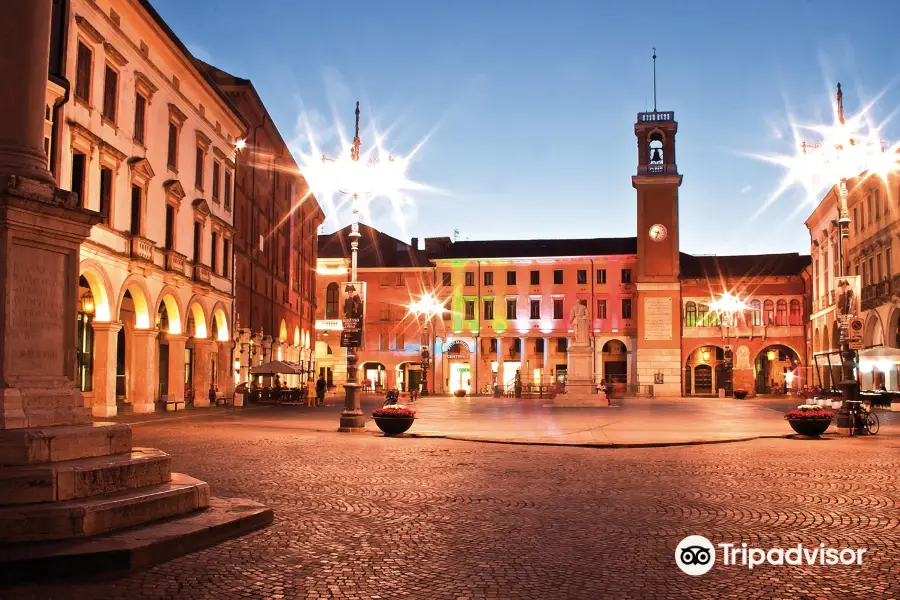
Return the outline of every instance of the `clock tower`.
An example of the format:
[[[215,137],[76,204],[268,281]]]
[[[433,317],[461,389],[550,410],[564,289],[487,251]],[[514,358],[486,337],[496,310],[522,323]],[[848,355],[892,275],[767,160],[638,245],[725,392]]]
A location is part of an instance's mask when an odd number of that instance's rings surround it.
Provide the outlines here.
[[[637,384],[652,385],[656,396],[677,396],[682,394],[681,325],[681,303],[678,219],[679,215],[678,194],[682,179],[675,162],[675,139],[677,127],[673,112],[655,111],[638,113],[634,129],[638,145],[638,173],[631,178],[637,195],[637,249],[636,304],[638,328],[637,335]]]

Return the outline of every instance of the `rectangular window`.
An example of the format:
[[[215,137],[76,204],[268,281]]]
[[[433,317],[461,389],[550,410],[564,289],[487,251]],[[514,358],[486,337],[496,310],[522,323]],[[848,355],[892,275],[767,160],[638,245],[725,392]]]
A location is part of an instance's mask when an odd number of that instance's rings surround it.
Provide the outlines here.
[[[179,129],[176,124],[170,122],[168,132],[167,161],[168,167],[177,171],[177,162],[178,140]]]
[[[101,167],[100,172],[99,207],[99,211],[103,217],[102,222],[105,224],[109,224],[111,202],[112,200],[113,178],[113,171],[106,167]]]
[[[489,347],[489,352],[492,353],[496,353],[498,349],[498,342],[497,338],[490,338]]]
[[[517,318],[517,300],[513,298],[514,299],[506,299],[506,318],[509,320],[513,320]]]
[[[621,283],[626,284],[631,284],[631,277],[632,273],[630,268],[626,269],[621,269]]]
[[[200,249],[201,243],[200,236],[201,226],[199,222],[195,221],[194,223],[193,240],[193,262],[196,264],[200,264]]]
[[[90,104],[91,72],[92,68],[92,51],[83,43],[79,41],[77,53],[75,96],[89,104]]]
[[[517,285],[516,280],[516,271],[507,271],[506,277],[507,279],[507,284],[508,286],[512,286]]]
[[[542,338],[537,338],[535,341],[535,352],[538,353],[543,353],[545,348],[544,339]]]
[[[587,285],[587,270],[577,270],[577,285]]]
[[[880,200],[880,196],[876,190],[872,190],[872,195],[874,199],[874,203],[875,221],[879,221],[881,216]]]
[[[71,184],[70,187],[72,192],[77,193],[82,207],[87,207],[85,193],[86,171],[86,155],[77,151],[73,151]]]
[[[563,284],[563,270],[554,270],[553,273],[553,282],[555,285],[559,285]]]
[[[563,353],[567,352],[568,343],[568,339],[563,337],[564,338],[557,338],[557,353]]]
[[[882,282],[884,278],[883,273],[882,254],[880,253],[876,255],[877,275],[876,283]]]
[[[104,80],[103,108],[102,113],[105,118],[114,123],[116,122],[117,95],[118,77],[118,73],[108,66],[106,66]]]
[[[854,207],[853,212],[854,233],[858,233],[859,231],[858,207]]]
[[[452,273],[450,272],[445,272],[441,274],[442,276],[442,285],[445,287],[451,287],[452,285]]]
[[[622,298],[622,319],[632,319],[632,299],[628,298]]]
[[[872,225],[873,221],[873,198],[870,193],[867,198],[868,220],[868,224]]]
[[[196,149],[195,178],[195,188],[199,190],[203,190],[203,180],[204,172],[203,174],[204,166],[204,151],[199,145]]]
[[[559,298],[553,298],[553,319],[563,319],[563,299]]]
[[[389,350],[389,334],[382,332],[380,335],[380,343],[379,341],[380,350]]]
[[[166,207],[165,234],[165,250],[173,250],[174,248],[175,215],[175,210],[174,206],[167,204]]]
[[[868,268],[869,284],[873,284],[876,283],[875,278],[876,271],[875,273],[874,257],[870,256],[868,262]]]
[[[223,239],[222,266],[222,276],[228,279],[229,275],[230,258],[229,260],[230,252],[230,242],[227,238]]]
[[[139,143],[144,144],[145,138],[146,105],[146,99],[140,94],[136,92],[135,99],[134,139]]]
[[[210,267],[213,273],[217,273],[217,256],[218,236],[217,232],[213,231],[211,237],[211,252]]]
[[[607,299],[597,299],[597,319],[607,319]]]
[[[396,341],[396,349],[400,351],[404,350],[405,348],[405,338],[403,334],[401,333],[402,334],[397,334]]]
[[[493,310],[494,306],[493,300],[484,300],[484,311],[483,316],[484,320],[494,320]]]
[[[539,285],[540,283],[540,274],[539,270],[534,270],[530,271],[530,284],[533,285]]]
[[[131,204],[130,227],[130,233],[133,235],[141,235],[142,200],[143,190],[138,186],[133,184],[131,190]]]
[[[541,319],[540,310],[540,300],[536,299],[532,299],[530,302],[530,319]]]
[[[213,176],[212,185],[212,200],[215,202],[219,202],[220,196],[220,165],[218,161],[214,161],[213,165],[212,178]]]
[[[389,308],[388,304],[385,302],[379,302],[379,320],[383,321],[387,321],[390,319]]]
[[[492,286],[493,284],[493,272],[489,271],[487,271],[483,273],[484,277],[484,285],[487,286]]]
[[[889,247],[884,251],[885,257],[885,266],[886,268],[885,272],[885,276],[889,279],[893,277],[892,260],[891,252],[893,248]]]
[[[471,271],[467,271],[465,274],[465,286],[470,287],[475,285],[475,273]]]
[[[606,269],[596,269],[596,284],[606,284],[607,278]]]
[[[226,210],[231,210],[232,185],[232,175],[230,170],[226,169],[224,177],[224,206]]]
[[[466,300],[464,304],[465,313],[464,316],[465,320],[475,320],[475,309],[474,311],[475,303],[473,300]]]

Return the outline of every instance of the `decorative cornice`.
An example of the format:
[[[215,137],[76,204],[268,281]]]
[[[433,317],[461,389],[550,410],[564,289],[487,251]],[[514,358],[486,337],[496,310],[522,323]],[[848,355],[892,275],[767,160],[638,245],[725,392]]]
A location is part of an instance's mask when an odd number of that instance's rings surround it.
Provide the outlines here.
[[[233,233],[234,229],[232,224],[227,222],[219,217],[215,215],[210,215],[210,218],[213,223],[223,229],[224,232]]]
[[[148,160],[143,157],[133,157],[127,161],[132,173],[132,177],[142,179],[146,182],[149,182],[155,175],[155,174]]]
[[[212,140],[204,133],[199,129],[195,129],[198,144],[203,147],[204,151],[208,150],[211,144]]]
[[[218,148],[218,147],[214,146],[213,148],[213,152],[216,157],[222,160],[226,160],[226,156],[223,151]]]
[[[163,184],[167,197],[176,200],[176,203],[180,205],[181,200],[185,197],[186,194],[179,180],[175,179],[171,179],[164,182]]]
[[[97,44],[101,44],[106,40],[101,33],[89,23],[85,17],[81,15],[76,15],[75,20],[78,27],[85,35],[88,39]]]
[[[169,114],[170,120],[176,121],[179,127],[184,124],[187,119],[187,115],[183,112],[173,103],[168,103]]]
[[[105,50],[106,55],[111,58],[114,63],[120,67],[124,66],[128,64],[127,58],[123,55],[108,41],[104,41],[103,46]]]
[[[112,145],[105,141],[100,141],[99,145],[99,149],[101,154],[107,154],[114,158],[116,161],[120,162],[125,160],[127,156],[126,154],[120,151]]]
[[[193,201],[192,205],[196,213],[204,217],[208,217],[211,213],[210,207],[204,198],[198,198]]]
[[[232,171],[235,170],[235,162],[230,158],[225,158],[225,163],[226,167],[232,170]]]
[[[67,120],[70,130],[72,134],[83,138],[89,142],[92,146],[96,146],[103,142],[102,138],[101,138],[92,132],[87,128],[76,121],[71,119]]]
[[[134,72],[136,90],[146,96],[148,100],[152,99],[153,94],[159,89],[143,72],[136,70]]]

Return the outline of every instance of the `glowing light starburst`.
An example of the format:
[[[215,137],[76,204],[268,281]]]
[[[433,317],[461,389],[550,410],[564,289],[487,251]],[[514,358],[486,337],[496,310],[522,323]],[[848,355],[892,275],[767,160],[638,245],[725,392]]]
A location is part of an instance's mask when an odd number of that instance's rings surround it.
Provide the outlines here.
[[[722,324],[728,326],[735,323],[735,315],[748,309],[749,307],[746,301],[728,291],[726,291],[717,297],[712,299],[709,305],[711,311],[717,313]]]
[[[899,157],[900,143],[889,146],[881,139],[881,132],[889,120],[876,124],[872,121],[871,111],[883,92],[856,114],[845,119],[843,109],[842,92],[838,83],[838,89],[833,107],[834,121],[831,125],[803,125],[791,122],[795,151],[793,155],[751,155],[757,158],[784,167],[787,171],[776,190],[757,212],[762,212],[778,199],[785,191],[797,184],[804,189],[806,195],[804,205],[816,206],[833,186],[852,178],[878,177],[886,181],[889,175],[900,171]],[[819,142],[807,143],[803,138],[802,132],[811,133]]]
[[[319,202],[334,220],[347,203],[351,203],[354,210],[362,212],[365,220],[369,220],[368,208],[371,201],[376,198],[385,198],[390,201],[395,219],[402,225],[404,208],[413,204],[412,192],[433,191],[431,187],[410,179],[408,172],[413,158],[426,140],[421,141],[408,156],[395,156],[384,147],[385,134],[375,130],[374,143],[361,153],[359,133],[359,108],[357,107],[356,135],[351,139],[346,136],[342,128],[338,125],[341,149],[335,158],[328,158],[318,145],[315,134],[307,121],[306,126],[306,149],[299,151],[300,170]]]
[[[411,303],[407,306],[408,314],[415,318],[424,317],[426,324],[434,317],[442,314],[447,311],[443,303],[432,293],[426,293],[414,300],[411,298]]]

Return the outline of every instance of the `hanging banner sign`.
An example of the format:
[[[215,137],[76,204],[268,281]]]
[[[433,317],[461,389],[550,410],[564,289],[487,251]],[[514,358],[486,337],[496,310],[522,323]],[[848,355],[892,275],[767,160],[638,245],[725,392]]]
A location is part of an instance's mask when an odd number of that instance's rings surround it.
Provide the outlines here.
[[[340,347],[358,347],[362,345],[365,304],[365,282],[346,282],[341,284],[342,312],[342,326],[340,342]]]

